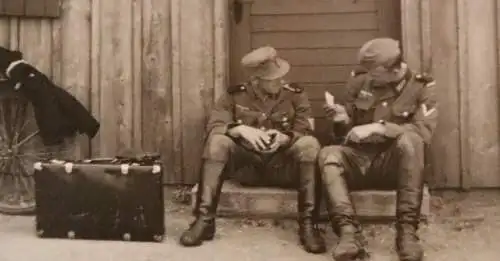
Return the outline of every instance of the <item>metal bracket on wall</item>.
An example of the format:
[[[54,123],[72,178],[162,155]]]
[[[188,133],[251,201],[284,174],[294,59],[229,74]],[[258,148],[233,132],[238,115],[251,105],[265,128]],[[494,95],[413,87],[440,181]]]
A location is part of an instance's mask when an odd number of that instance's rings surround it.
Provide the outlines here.
[[[233,6],[232,10],[233,18],[236,24],[238,24],[241,22],[243,14],[244,4],[242,0],[234,0],[233,2]]]

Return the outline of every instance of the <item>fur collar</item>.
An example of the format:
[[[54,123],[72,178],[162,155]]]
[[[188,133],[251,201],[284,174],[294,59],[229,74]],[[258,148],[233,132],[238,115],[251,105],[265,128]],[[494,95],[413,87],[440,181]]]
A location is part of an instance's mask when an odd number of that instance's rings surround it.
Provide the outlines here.
[[[14,68],[20,64],[28,64],[25,60],[21,59],[22,60],[17,60],[10,63],[5,72],[5,74],[9,79],[10,77],[10,73]]]

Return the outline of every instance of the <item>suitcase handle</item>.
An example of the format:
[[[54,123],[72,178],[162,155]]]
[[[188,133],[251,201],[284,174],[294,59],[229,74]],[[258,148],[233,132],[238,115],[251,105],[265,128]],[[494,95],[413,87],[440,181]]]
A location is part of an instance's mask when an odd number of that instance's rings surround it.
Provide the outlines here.
[[[141,165],[151,165],[158,162],[159,161],[161,157],[159,153],[150,153],[152,154],[144,153],[146,154],[142,154],[131,156],[121,156],[111,157],[97,158],[87,159],[83,160],[84,163],[97,164],[104,164],[108,163],[111,164],[133,164],[135,163]]]
[[[111,158],[112,157],[108,158],[98,158],[86,159],[82,161],[85,163],[95,163],[97,164],[102,163],[112,163],[118,159],[114,158]]]

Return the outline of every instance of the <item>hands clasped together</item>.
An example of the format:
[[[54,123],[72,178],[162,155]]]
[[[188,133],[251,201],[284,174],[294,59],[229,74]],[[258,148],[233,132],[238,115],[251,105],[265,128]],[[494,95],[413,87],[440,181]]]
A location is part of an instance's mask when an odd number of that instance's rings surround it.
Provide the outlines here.
[[[275,129],[265,130],[258,129],[250,126],[244,125],[240,125],[229,130],[229,135],[235,138],[241,138],[252,147],[255,151],[263,153],[273,153],[277,151],[280,147],[286,145],[290,140],[289,136]]]

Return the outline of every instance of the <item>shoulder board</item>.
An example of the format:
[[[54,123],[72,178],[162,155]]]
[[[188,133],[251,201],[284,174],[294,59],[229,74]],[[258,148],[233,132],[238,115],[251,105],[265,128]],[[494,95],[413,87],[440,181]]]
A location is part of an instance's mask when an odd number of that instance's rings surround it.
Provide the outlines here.
[[[236,84],[238,85],[229,86],[231,87],[227,88],[227,92],[230,94],[232,94],[245,91],[247,89],[246,84]]]
[[[299,93],[303,92],[303,88],[298,85],[299,84],[293,83],[284,83],[283,86],[284,89],[297,93]]]
[[[352,72],[351,70],[350,76],[352,77],[356,77],[360,75],[366,74],[366,71],[362,70],[353,70]]]
[[[433,77],[427,74],[423,73],[424,74],[416,74],[415,77],[416,81],[419,82],[423,83],[426,87],[429,87],[435,85],[435,81]]]

